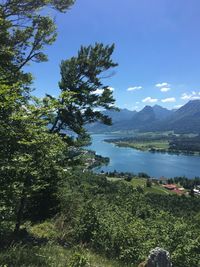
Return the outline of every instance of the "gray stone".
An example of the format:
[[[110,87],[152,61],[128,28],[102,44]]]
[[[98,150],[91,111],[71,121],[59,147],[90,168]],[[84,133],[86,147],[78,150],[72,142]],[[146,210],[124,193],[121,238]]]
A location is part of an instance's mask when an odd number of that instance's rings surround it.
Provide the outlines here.
[[[169,252],[161,248],[158,247],[150,251],[150,254],[147,261],[147,267],[172,267],[172,262],[171,264]]]

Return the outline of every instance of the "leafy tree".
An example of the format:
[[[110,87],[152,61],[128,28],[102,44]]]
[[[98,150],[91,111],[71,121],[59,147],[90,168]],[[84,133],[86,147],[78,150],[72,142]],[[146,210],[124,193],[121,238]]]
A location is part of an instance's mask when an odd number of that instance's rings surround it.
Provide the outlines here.
[[[72,0],[50,1],[7,1],[0,1],[0,25],[2,30],[0,34],[0,133],[2,141],[0,145],[0,188],[1,220],[5,220],[15,222],[14,231],[16,235],[19,231],[20,226],[31,207],[39,205],[34,203],[34,197],[39,198],[39,202],[45,202],[45,196],[49,197],[56,193],[59,184],[68,170],[81,160],[81,156],[77,147],[82,144],[82,138],[86,136],[83,125],[88,122],[92,122],[98,119],[106,123],[110,123],[110,119],[95,109],[100,107],[111,109],[114,103],[112,93],[108,86],[103,85],[100,75],[116,65],[111,58],[114,46],[106,46],[98,44],[86,48],[82,47],[77,57],[61,62],[61,72],[62,78],[60,84],[61,92],[59,100],[48,96],[41,101],[31,96],[30,89],[32,78],[30,74],[24,72],[23,67],[31,61],[38,62],[46,61],[47,57],[42,51],[44,46],[52,44],[56,37],[56,30],[54,22],[50,17],[42,15],[41,10],[45,7],[50,6],[62,12],[68,9],[73,2]],[[80,136],[75,140],[68,136],[59,133],[63,126],[67,127]],[[46,127],[53,119],[55,120],[51,131]],[[104,91],[99,95],[95,91],[100,88]]]
[[[107,46],[98,43],[93,46],[83,47],[79,50],[77,57],[73,57],[70,59],[61,62],[61,80],[59,84],[61,90],[61,94],[59,101],[61,106],[57,111],[56,117],[50,132],[59,132],[63,127],[73,131],[78,134],[85,134],[84,127],[83,129],[84,124],[94,122],[99,120],[106,124],[111,124],[110,118],[102,113],[98,108],[110,109],[114,109],[114,100],[111,89],[107,85],[103,85],[102,79],[110,69],[118,65],[112,61],[111,57],[115,45]],[[69,94],[73,97],[70,105],[66,98]]]
[[[30,82],[31,78],[31,75],[23,72],[23,67],[31,61],[38,62],[47,61],[47,56],[42,51],[44,46],[52,44],[56,37],[56,28],[53,19],[48,16],[44,16],[41,12],[44,7],[51,7],[64,13],[74,2],[73,0],[46,0],[32,1],[24,0],[20,1],[16,0],[0,0],[0,26],[1,30],[0,35],[0,79],[9,84],[18,81],[20,77],[25,83]]]
[[[32,1],[2,0],[0,3],[0,107],[0,134],[1,138],[0,149],[0,171],[1,221],[6,220],[15,221],[15,232],[18,232],[29,198],[36,192],[50,188],[56,188],[60,175],[60,166],[64,164],[64,156],[67,150],[66,143],[57,135],[49,135],[49,131],[46,127],[47,123],[45,119],[47,115],[54,107],[55,102],[48,106],[38,104],[30,94],[31,74],[24,72],[23,67],[31,61],[38,62],[46,61],[47,57],[42,51],[45,45],[49,45],[56,39],[56,28],[54,22],[49,16],[45,16],[41,14],[42,9],[49,6],[63,12],[67,10],[74,1],[70,0],[53,1]]]
[[[0,173],[1,177],[0,181],[1,189],[1,195],[2,219],[12,220],[16,221],[15,230],[16,234],[18,232],[26,205],[28,200],[34,193],[44,189],[56,187],[58,183],[62,165],[63,167],[64,154],[67,147],[63,140],[57,135],[50,135],[48,130],[46,127],[46,122],[43,118],[48,111],[46,108],[31,104],[22,105],[23,99],[20,95],[16,93],[17,87],[13,88],[13,90],[8,86],[4,86],[1,91],[0,97],[3,104],[1,111],[1,120],[0,133],[2,140],[0,154],[1,166]],[[7,110],[9,111],[5,117],[5,115]]]

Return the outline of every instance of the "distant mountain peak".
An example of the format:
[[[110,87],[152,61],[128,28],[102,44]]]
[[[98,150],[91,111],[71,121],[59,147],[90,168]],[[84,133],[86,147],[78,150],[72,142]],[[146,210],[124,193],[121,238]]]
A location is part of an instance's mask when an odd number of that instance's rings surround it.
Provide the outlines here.
[[[189,115],[194,114],[197,112],[200,112],[200,99],[194,99],[196,100],[191,100],[184,105],[179,109],[176,111],[177,115],[179,113],[186,112],[191,114]]]
[[[140,112],[144,111],[153,110],[152,106],[148,105],[146,105]]]
[[[160,105],[157,104],[153,106],[153,108],[166,109],[168,108],[163,107]]]
[[[156,107],[163,108],[163,107],[157,104],[156,104],[152,107],[155,108]]]
[[[188,102],[180,108],[176,110],[169,110],[157,104],[153,106],[146,105],[142,110],[138,112],[129,110],[125,108],[119,110],[119,112],[115,111],[103,111],[104,115],[108,115],[112,118],[113,124],[112,126],[107,126],[97,123],[91,124],[87,129],[95,132],[99,131],[103,132],[116,131],[131,130],[154,131],[174,131],[180,133],[187,133],[189,132],[200,133],[200,99],[195,99]]]

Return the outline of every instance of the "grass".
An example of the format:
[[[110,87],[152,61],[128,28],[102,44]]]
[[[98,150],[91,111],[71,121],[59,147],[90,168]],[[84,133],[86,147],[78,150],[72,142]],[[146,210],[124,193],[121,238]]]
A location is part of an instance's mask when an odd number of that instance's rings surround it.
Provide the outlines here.
[[[146,186],[146,179],[144,178],[133,178],[131,181],[132,186],[135,187],[139,186],[144,187]]]
[[[161,150],[168,151],[169,147],[169,142],[166,140],[157,140],[155,141],[136,141],[132,142],[122,141],[117,141],[114,143],[118,146],[134,148],[140,150],[144,151],[153,149],[157,150]]]
[[[174,147],[169,145],[172,140],[173,142],[172,135],[178,137],[182,138],[180,134],[175,134],[172,132],[164,132],[156,133],[148,132],[146,133],[135,133],[135,135],[131,137],[127,136],[127,138],[123,138],[113,139],[109,141],[113,143],[117,146],[122,147],[127,147],[143,151],[160,152],[167,152],[175,154],[186,154],[199,155],[199,150],[195,151],[191,145],[191,151],[189,151],[183,147],[182,148],[180,147],[176,149],[172,148]],[[184,134],[184,138],[193,138],[197,136],[196,134]]]
[[[154,183],[153,183],[151,187],[146,187],[146,183],[147,179],[145,178],[131,178],[133,179],[129,182],[126,181],[122,178],[110,177],[106,178],[111,181],[115,181],[124,180],[124,182],[131,184],[134,188],[140,187],[143,188],[144,192],[147,193],[167,194],[175,194],[175,193],[162,187],[162,185],[158,185]]]
[[[124,178],[112,177],[107,177],[107,180],[115,182],[117,181],[124,180]]]
[[[57,241],[57,234],[54,225],[54,221],[45,221],[45,222],[33,225],[27,222],[24,226],[28,232],[28,236],[19,243],[14,244],[9,248],[0,250],[0,267],[113,267],[132,266],[123,264],[112,259],[109,259],[103,255],[101,255],[83,245],[79,245],[71,247],[65,243],[65,246],[60,245]],[[30,237],[33,239],[30,242]]]
[[[154,185],[151,187],[147,187],[145,188],[145,192],[155,193],[160,194],[168,194],[168,195],[173,193],[171,191],[161,187],[161,186]]]
[[[173,194],[173,192],[171,192],[171,191],[164,188],[160,185],[155,184],[153,183],[151,187],[146,187],[146,179],[144,178],[133,178],[131,181],[132,186],[136,188],[137,187],[139,186],[143,188],[145,193],[149,193],[166,194]]]
[[[49,244],[38,246],[27,246],[18,244],[8,250],[0,252],[0,266],[5,267],[120,267],[125,265],[119,264],[113,260],[109,260],[102,256],[95,253],[88,249],[79,247],[71,249],[67,249],[55,244],[47,243]]]

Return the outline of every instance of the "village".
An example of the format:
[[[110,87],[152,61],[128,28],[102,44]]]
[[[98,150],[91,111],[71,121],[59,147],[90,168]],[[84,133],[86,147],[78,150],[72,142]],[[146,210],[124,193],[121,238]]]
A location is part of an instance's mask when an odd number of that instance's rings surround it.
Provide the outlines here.
[[[160,177],[159,182],[164,188],[172,192],[177,194],[178,195],[188,195],[190,193],[190,194],[199,195],[200,197],[200,185],[197,185],[193,187],[195,188],[191,188],[190,192],[189,190],[185,188],[183,187],[185,186],[180,186],[179,184],[175,183],[170,183],[171,180],[168,179],[164,177]]]
[[[102,171],[101,174],[103,175],[105,174],[108,180],[113,181],[122,181],[130,183],[133,187],[139,190],[143,190],[145,194],[146,193],[170,194],[175,194],[179,196],[200,196],[200,178],[197,177],[193,179],[189,179],[185,177],[183,177],[167,178],[163,176],[159,178],[151,177],[148,174],[144,173],[133,174],[128,172],[119,172],[115,171],[111,172],[106,172],[106,173]]]

